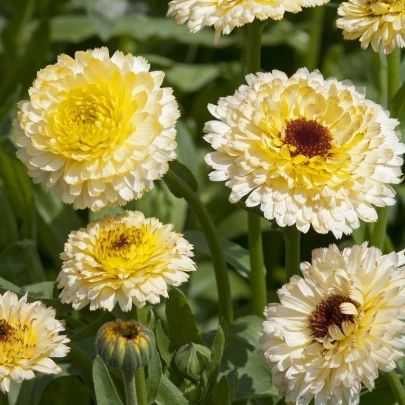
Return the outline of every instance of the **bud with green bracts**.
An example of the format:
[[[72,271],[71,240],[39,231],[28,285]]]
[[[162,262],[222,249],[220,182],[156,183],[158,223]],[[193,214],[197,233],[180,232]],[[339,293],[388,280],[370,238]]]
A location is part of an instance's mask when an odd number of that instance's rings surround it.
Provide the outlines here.
[[[146,366],[152,355],[152,350],[154,337],[152,332],[135,320],[125,322],[121,320],[107,323],[100,328],[96,337],[96,349],[98,354],[109,367],[129,371],[135,371]]]
[[[209,363],[211,355],[211,351],[206,347],[202,345],[198,344],[191,343],[181,347],[176,354],[174,360],[176,368],[185,376],[194,380],[198,380],[201,376],[202,372],[206,369]]]

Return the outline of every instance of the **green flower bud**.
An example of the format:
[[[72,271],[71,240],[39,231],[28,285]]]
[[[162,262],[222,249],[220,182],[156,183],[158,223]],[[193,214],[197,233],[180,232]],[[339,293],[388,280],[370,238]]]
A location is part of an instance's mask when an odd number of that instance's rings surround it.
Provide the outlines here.
[[[194,380],[198,380],[201,376],[202,372],[206,369],[210,360],[211,354],[210,350],[206,347],[198,344],[191,343],[181,347],[176,354],[174,360],[176,368],[184,375]]]
[[[99,355],[107,365],[111,367],[129,371],[133,371],[145,367],[152,355],[153,333],[148,329],[135,320],[131,320],[127,322],[120,320],[107,323],[100,328],[96,337],[96,350]]]

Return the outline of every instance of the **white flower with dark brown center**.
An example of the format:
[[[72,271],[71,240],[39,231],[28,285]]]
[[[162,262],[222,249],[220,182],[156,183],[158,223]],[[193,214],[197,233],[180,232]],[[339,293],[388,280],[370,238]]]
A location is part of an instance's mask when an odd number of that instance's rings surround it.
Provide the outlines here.
[[[331,231],[337,237],[350,233],[360,225],[359,219],[369,222],[377,221],[377,213],[373,206],[381,207],[395,204],[395,192],[389,183],[399,183],[402,179],[401,167],[404,160],[398,156],[405,151],[405,145],[399,142],[401,134],[394,129],[399,124],[379,105],[366,99],[363,90],[356,88],[348,81],[340,82],[333,78],[325,80],[319,72],[310,73],[305,69],[301,69],[289,79],[283,72],[262,73],[247,76],[248,85],[241,86],[234,95],[220,99],[217,105],[210,105],[209,110],[216,119],[205,124],[206,139],[216,151],[206,155],[206,162],[215,170],[209,175],[212,181],[227,181],[226,185],[231,188],[230,201],[235,204],[243,198],[247,207],[259,206],[265,218],[276,221],[280,227],[295,225],[300,231],[307,232],[311,225],[319,234]]]
[[[266,319],[263,324],[263,334],[261,338],[261,352],[265,357],[267,367],[273,375],[273,382],[286,397],[286,403],[308,405],[314,397],[316,405],[353,405],[358,404],[362,384],[370,390],[374,389],[374,382],[378,375],[378,370],[389,372],[395,369],[397,361],[404,356],[405,340],[403,333],[405,329],[405,270],[405,252],[383,255],[378,248],[368,248],[366,243],[340,251],[335,245],[313,251],[311,263],[301,263],[303,277],[295,276],[277,292],[281,304],[269,304],[265,311]]]
[[[196,270],[195,264],[191,258],[193,246],[179,234],[172,231],[173,225],[164,225],[155,218],[145,218],[141,212],[127,211],[112,218],[108,216],[90,223],[87,227],[71,233],[61,256],[63,263],[62,270],[58,277],[58,287],[62,289],[60,296],[62,303],[72,303],[75,309],[80,309],[90,304],[90,310],[103,309],[112,311],[117,303],[123,311],[130,311],[133,304],[140,308],[148,302],[154,304],[160,302],[160,296],[168,297],[168,286],[178,286],[188,280],[190,271]]]

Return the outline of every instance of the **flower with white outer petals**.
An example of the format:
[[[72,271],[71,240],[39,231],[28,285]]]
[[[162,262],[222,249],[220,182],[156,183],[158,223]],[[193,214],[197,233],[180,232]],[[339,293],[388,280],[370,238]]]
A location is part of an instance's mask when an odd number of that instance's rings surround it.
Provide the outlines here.
[[[377,213],[373,206],[381,207],[395,204],[395,192],[389,183],[399,184],[402,179],[401,167],[404,160],[399,155],[405,152],[405,145],[399,142],[401,134],[395,130],[398,121],[389,117],[389,113],[379,105],[366,99],[363,90],[356,88],[348,81],[340,82],[333,78],[326,79],[317,71],[310,73],[305,69],[300,69],[290,78],[278,71],[247,76],[247,85],[242,85],[234,95],[219,99],[218,105],[209,105],[209,110],[216,120],[206,123],[204,130],[207,134],[205,138],[216,151],[208,154],[205,160],[214,169],[209,178],[214,181],[227,181],[226,185],[231,188],[230,201],[235,204],[243,198],[247,207],[259,206],[265,218],[276,221],[280,227],[295,225],[300,231],[307,232],[311,225],[319,234],[331,231],[338,238],[359,227],[359,219],[369,222],[377,221]]]
[[[341,17],[336,22],[337,27],[343,30],[344,39],[351,40],[360,39],[362,49],[366,49],[371,44],[372,49],[377,53],[381,49],[385,54],[389,54],[395,49],[405,47],[405,0],[396,0],[350,0],[350,1],[341,3],[338,9],[338,13]]]
[[[63,263],[62,270],[58,277],[58,287],[62,289],[60,296],[62,303],[72,303],[74,308],[78,310],[90,304],[90,310],[102,309],[112,311],[117,303],[124,312],[130,311],[133,304],[139,308],[144,306],[147,301],[153,304],[160,302],[160,296],[168,297],[168,285],[178,286],[189,279],[188,272],[196,270],[195,264],[191,258],[193,246],[179,234],[172,231],[173,225],[164,225],[155,218],[145,218],[141,212],[127,211],[112,218],[108,216],[90,223],[87,227],[71,233],[61,256]]]
[[[222,0],[172,0],[169,4],[168,17],[174,17],[177,24],[184,24],[186,21],[189,29],[193,34],[199,31],[205,26],[214,26],[215,30],[215,42],[217,42],[221,33],[227,35],[236,27],[240,27],[246,24],[251,23],[256,19],[265,20],[270,18],[274,20],[281,20],[286,12],[299,13],[303,7],[313,7],[328,3],[330,0]]]
[[[27,303],[27,294],[20,299],[15,293],[8,291],[0,296],[0,390],[4,393],[8,393],[10,386],[10,379],[20,383],[25,380],[29,380],[35,377],[34,370],[46,374],[59,374],[62,370],[50,357],[65,357],[70,350],[65,344],[70,341],[66,336],[59,333],[65,330],[64,323],[55,318],[56,312],[52,307],[47,308],[42,302],[36,301],[31,303]]]
[[[382,255],[381,251],[364,243],[341,251],[334,245],[313,251],[311,263],[305,262],[300,265],[303,277],[295,276],[278,291],[280,304],[269,304],[266,309],[260,350],[266,360],[266,365],[273,376],[273,382],[286,397],[286,402],[299,405],[308,405],[314,397],[315,405],[357,405],[360,400],[360,391],[363,384],[371,392],[378,376],[378,369],[388,373],[396,368],[395,362],[404,357],[405,339],[403,335],[405,328],[405,259],[404,252]]]
[[[47,190],[52,188],[56,195],[66,203],[72,203],[75,209],[91,208],[94,212],[105,206],[124,205],[129,201],[141,198],[144,192],[153,189],[153,181],[161,178],[168,170],[168,162],[176,158],[175,125],[179,112],[171,88],[161,88],[164,72],[149,72],[149,65],[145,59],[117,51],[110,57],[107,47],[83,52],[75,52],[75,59],[63,54],[58,57],[58,62],[41,70],[29,91],[30,100],[20,102],[18,116],[14,124],[15,139],[19,149],[16,156],[27,166],[30,175],[35,183],[40,183]]]

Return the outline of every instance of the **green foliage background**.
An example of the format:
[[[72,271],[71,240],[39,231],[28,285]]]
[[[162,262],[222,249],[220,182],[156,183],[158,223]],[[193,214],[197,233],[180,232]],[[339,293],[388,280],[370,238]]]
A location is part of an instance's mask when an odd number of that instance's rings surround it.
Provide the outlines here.
[[[153,69],[166,71],[165,85],[173,87],[182,113],[178,126],[178,159],[192,171],[199,184],[199,196],[209,209],[221,237],[229,268],[236,323],[219,330],[215,340],[218,307],[214,273],[206,242],[195,217],[184,201],[173,196],[162,181],[141,200],[130,203],[125,209],[137,209],[166,223],[170,222],[194,244],[198,270],[182,289],[186,296],[173,289],[170,299],[155,307],[155,315],[147,321],[156,332],[160,360],[156,353],[148,368],[149,402],[161,405],[190,403],[197,390],[209,390],[210,394],[206,403],[222,405],[229,403],[261,405],[283,403],[264,368],[264,360],[257,353],[261,319],[251,315],[251,293],[248,280],[249,268],[246,213],[227,202],[229,191],[224,185],[208,182],[208,168],[203,159],[209,148],[203,140],[202,126],[210,117],[206,105],[234,92],[244,80],[246,28],[237,29],[229,36],[223,36],[215,47],[213,29],[205,29],[193,35],[166,16],[167,0],[2,0],[0,4],[0,286],[0,291],[28,292],[32,299],[41,299],[58,310],[58,318],[64,319],[73,344],[68,358],[61,361],[63,373],[56,376],[42,376],[22,384],[13,384],[8,400],[11,405],[67,405],[114,404],[119,404],[122,397],[122,383],[118,374],[112,373],[112,381],[118,386],[116,394],[104,365],[95,359],[94,336],[98,328],[114,316],[99,311],[92,313],[86,309],[77,312],[59,302],[54,281],[61,268],[60,253],[70,231],[86,226],[89,221],[104,215],[122,212],[123,208],[105,209],[98,213],[74,210],[32,183],[25,167],[16,158],[12,135],[12,122],[16,114],[16,102],[27,97],[27,90],[39,69],[56,62],[57,55],[102,46],[143,56],[149,60]],[[324,16],[317,22],[311,21],[308,9],[296,15],[289,14],[281,21],[269,21],[264,28],[262,66],[264,70],[280,69],[291,75],[311,57],[324,75],[353,80],[358,86],[366,86],[368,98],[384,103],[381,96],[386,85],[372,68],[379,57],[370,50],[362,51],[357,41],[343,42],[341,34],[335,27],[337,3],[324,6]],[[217,354],[217,366],[213,363],[199,382],[192,384],[174,369],[172,361],[175,350],[192,340],[197,343],[204,343]],[[276,291],[284,282],[283,233],[263,220],[265,262],[267,273],[269,303],[277,300]],[[398,186],[398,204],[390,209],[388,251],[405,249],[404,226],[405,186]],[[395,402],[385,380],[378,380],[376,391],[363,397],[362,403],[391,405]],[[303,240],[302,260],[309,260],[311,249],[335,242],[332,235],[319,235],[311,230]],[[323,30],[319,59],[309,45],[309,32],[316,24]],[[350,245],[367,230],[363,227],[351,236],[338,241],[339,248]],[[178,317],[185,321],[185,334],[179,334]],[[103,402],[101,392],[105,392],[111,402]],[[7,403],[5,397],[0,396],[0,404]]]

